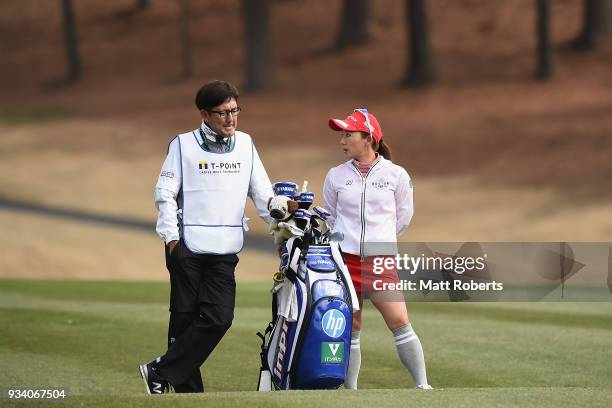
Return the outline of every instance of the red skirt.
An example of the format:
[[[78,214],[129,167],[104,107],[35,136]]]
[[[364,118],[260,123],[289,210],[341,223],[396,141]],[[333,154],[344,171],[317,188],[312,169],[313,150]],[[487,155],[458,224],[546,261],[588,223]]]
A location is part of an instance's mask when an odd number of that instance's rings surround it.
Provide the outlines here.
[[[397,284],[399,280],[395,266],[388,268],[383,266],[389,266],[391,262],[384,263],[385,258],[396,258],[392,256],[379,256],[365,257],[362,262],[360,256],[344,253],[343,256],[344,261],[347,266],[357,294],[368,293],[384,290],[383,288],[385,283],[390,283]]]

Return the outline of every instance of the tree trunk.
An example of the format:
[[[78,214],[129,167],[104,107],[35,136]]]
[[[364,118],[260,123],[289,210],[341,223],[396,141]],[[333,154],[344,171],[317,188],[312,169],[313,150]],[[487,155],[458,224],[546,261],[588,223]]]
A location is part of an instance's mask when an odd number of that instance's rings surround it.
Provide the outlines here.
[[[63,24],[67,62],[67,79],[70,81],[75,81],[81,78],[82,72],[81,57],[80,57],[78,36],[72,0],[62,0],[63,18]]]
[[[537,34],[538,38],[537,55],[537,63],[536,78],[542,80],[551,78],[553,74],[552,50],[550,42],[550,0],[537,0]]]
[[[340,24],[340,28],[337,35],[335,47],[339,50],[355,45],[366,43],[372,38],[370,29],[371,13],[371,5],[370,0],[343,0],[343,5]]]
[[[136,8],[142,10],[149,8],[151,4],[151,0],[137,0]]]
[[[601,37],[609,33],[612,29],[612,0],[584,0],[583,11],[583,22],[582,31],[572,43],[573,48],[580,50],[590,50],[595,48]]]
[[[273,68],[271,46],[270,23],[270,4],[268,0],[242,0],[242,11],[244,27],[245,59],[245,78],[244,89],[254,91],[268,89],[273,83]]]
[[[181,61],[182,71],[181,75],[183,79],[188,79],[192,77],[193,71],[191,37],[190,38],[189,20],[190,0],[180,0],[180,18],[179,22],[180,28],[181,54]]]
[[[434,81],[435,77],[435,71],[429,38],[429,32],[426,9],[426,0],[406,0],[406,19],[408,38],[408,60],[406,72],[403,82],[408,86],[422,86]]]

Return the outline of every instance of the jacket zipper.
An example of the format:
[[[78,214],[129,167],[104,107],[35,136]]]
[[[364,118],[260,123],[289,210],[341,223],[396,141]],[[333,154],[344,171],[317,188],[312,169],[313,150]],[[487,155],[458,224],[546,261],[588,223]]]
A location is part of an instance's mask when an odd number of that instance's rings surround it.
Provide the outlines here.
[[[365,203],[367,182],[367,178],[372,171],[374,167],[378,164],[378,162],[369,169],[368,173],[364,176],[356,169],[360,176],[362,180],[362,186],[361,209],[361,214],[360,214],[362,229],[361,228],[360,245],[360,259],[362,262],[365,260],[364,251],[365,225],[366,227],[365,220]]]

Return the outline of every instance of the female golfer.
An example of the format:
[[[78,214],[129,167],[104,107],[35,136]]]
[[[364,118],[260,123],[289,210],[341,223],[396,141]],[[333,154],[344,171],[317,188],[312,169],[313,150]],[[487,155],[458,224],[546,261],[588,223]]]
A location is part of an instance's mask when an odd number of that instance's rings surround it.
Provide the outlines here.
[[[397,274],[394,268],[388,269],[379,274],[373,274],[374,259],[395,254],[397,238],[409,224],[413,214],[413,191],[410,177],[403,168],[391,162],[390,150],[383,140],[383,132],[376,118],[365,109],[357,109],[344,120],[330,118],[329,127],[340,132],[340,146],[349,160],[329,171],[324,182],[324,205],[331,212],[330,223],[335,231],[345,234],[342,246],[344,257],[360,300],[360,310],[353,315],[350,358],[345,387],[349,389],[357,389],[357,381],[361,363],[360,338],[363,299],[366,294],[379,311],[393,334],[400,359],[411,375],[418,389],[429,389],[422,346],[409,321],[406,307],[401,292],[376,292],[386,283],[398,282]]]

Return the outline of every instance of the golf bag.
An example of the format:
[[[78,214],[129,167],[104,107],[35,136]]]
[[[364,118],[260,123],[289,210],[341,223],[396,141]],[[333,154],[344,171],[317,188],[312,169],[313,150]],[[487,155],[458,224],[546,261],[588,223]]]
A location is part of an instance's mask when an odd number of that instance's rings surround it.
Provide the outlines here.
[[[353,309],[359,309],[356,294],[349,273],[342,259],[338,243],[327,239],[314,239],[310,234],[300,237],[292,237],[281,248],[281,270],[286,278],[273,289],[272,319],[264,333],[257,333],[262,340],[261,367],[258,387],[260,391],[296,389],[336,389],[344,383],[349,361]]]

